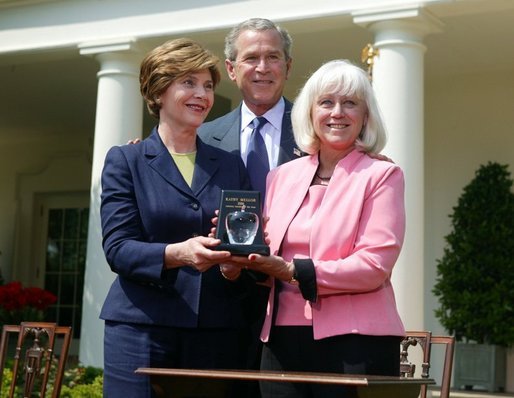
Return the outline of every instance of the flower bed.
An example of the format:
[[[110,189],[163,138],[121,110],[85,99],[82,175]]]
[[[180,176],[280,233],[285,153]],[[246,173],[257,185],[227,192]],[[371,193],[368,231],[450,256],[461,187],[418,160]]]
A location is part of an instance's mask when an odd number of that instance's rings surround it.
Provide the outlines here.
[[[36,287],[23,287],[20,282],[15,281],[0,286],[0,325],[7,324],[19,324],[23,321],[43,321],[45,317],[45,312],[49,306],[53,304],[57,301],[57,297],[52,293],[46,290]]]

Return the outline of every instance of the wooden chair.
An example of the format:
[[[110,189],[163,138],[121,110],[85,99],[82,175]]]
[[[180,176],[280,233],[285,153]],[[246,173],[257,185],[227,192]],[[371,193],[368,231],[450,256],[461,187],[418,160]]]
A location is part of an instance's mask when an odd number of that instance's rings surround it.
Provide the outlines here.
[[[59,326],[54,323],[38,322],[23,322],[19,325],[4,325],[0,342],[0,387],[1,385],[8,352],[9,348],[9,335],[17,335],[17,340],[14,350],[12,368],[12,378],[8,398],[14,397],[17,388],[21,388],[23,392],[23,397],[32,397],[33,391],[39,391],[39,396],[44,397],[48,386],[50,373],[55,367],[55,373],[51,398],[59,398],[69,348],[71,340],[71,327]],[[60,355],[55,355],[54,349],[60,345]],[[56,344],[56,339],[62,336],[62,344]],[[20,396],[19,392],[15,395]]]
[[[422,355],[421,372],[420,377],[425,378],[429,378],[430,364],[432,346],[438,344],[445,344],[445,358],[441,383],[440,398],[449,398],[451,377],[453,362],[454,347],[455,343],[455,338],[451,336],[434,336],[430,331],[407,331],[406,336],[401,342],[400,365],[400,377],[414,377],[416,369],[416,365],[409,361],[408,355],[413,352],[409,351],[410,347],[417,346],[421,347]],[[427,392],[427,386],[421,386],[420,398],[426,398]]]

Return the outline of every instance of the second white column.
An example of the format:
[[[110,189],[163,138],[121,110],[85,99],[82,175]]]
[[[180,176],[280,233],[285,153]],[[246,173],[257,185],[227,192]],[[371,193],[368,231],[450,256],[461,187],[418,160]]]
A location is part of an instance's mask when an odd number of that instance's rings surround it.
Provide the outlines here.
[[[373,31],[375,35],[374,47],[379,51],[373,66],[373,84],[388,131],[388,143],[384,151],[389,156],[404,169],[406,184],[406,201],[407,223],[406,235],[402,252],[393,272],[393,281],[398,307],[406,328],[412,330],[424,329],[424,299],[425,295],[424,280],[424,53],[426,48],[423,44],[423,39],[426,34],[440,30],[440,23],[433,17],[418,7],[385,12],[377,12],[355,15],[354,21]]]

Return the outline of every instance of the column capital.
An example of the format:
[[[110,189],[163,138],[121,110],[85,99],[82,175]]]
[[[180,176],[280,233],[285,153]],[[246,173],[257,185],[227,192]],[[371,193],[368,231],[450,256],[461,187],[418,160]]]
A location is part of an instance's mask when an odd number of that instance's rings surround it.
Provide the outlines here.
[[[140,51],[135,38],[125,38],[121,39],[105,40],[97,41],[93,41],[81,43],[78,46],[81,55],[89,56],[93,56],[104,53],[110,53],[114,52],[119,53],[121,52],[126,53],[139,53]]]
[[[402,7],[383,9],[373,9],[362,11],[352,13],[354,23],[372,31],[376,34],[386,31],[390,32],[394,31],[398,32],[402,32],[404,36],[408,35],[412,41],[419,42],[428,34],[441,32],[443,28],[443,23],[435,16],[423,7],[416,6],[412,7]]]
[[[139,73],[139,63],[141,59],[141,52],[136,39],[132,38],[123,38],[125,39],[107,40],[82,43],[78,45],[80,55],[94,57],[100,64],[101,69],[98,73],[98,77],[115,74],[124,74],[138,77]]]

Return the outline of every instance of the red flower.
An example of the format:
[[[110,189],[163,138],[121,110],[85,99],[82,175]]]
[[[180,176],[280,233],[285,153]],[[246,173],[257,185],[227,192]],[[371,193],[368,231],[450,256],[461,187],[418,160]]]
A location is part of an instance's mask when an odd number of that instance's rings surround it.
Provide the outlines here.
[[[36,287],[27,287],[25,289],[26,301],[26,305],[34,307],[40,310],[45,310],[52,304],[56,302],[57,298],[55,295],[50,292],[40,288]]]
[[[56,302],[57,298],[53,293],[37,287],[31,287],[23,288],[20,282],[15,281],[4,285],[0,285],[0,323],[6,324],[11,323],[17,324],[23,321],[39,321],[44,319],[44,312],[48,307]]]

